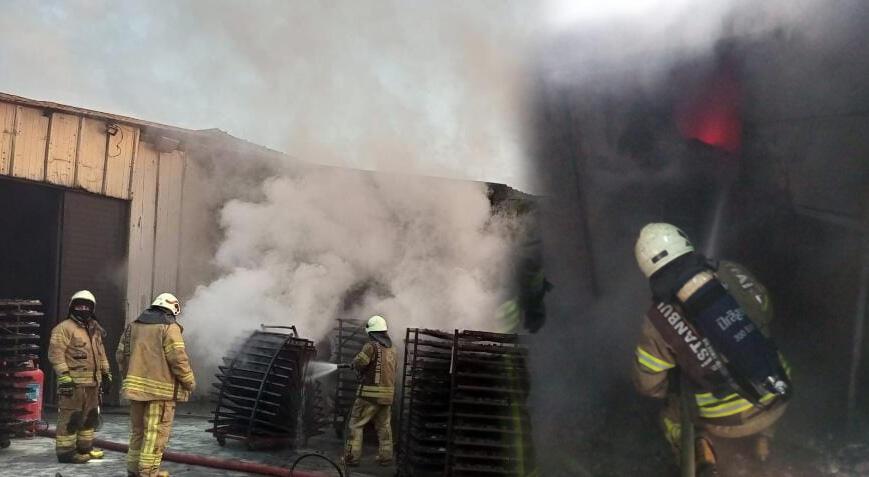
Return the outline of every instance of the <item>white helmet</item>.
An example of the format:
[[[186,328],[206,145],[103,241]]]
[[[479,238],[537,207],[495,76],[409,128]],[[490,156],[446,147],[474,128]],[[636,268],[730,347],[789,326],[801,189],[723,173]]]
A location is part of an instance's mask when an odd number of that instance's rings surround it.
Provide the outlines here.
[[[178,316],[181,312],[181,307],[180,302],[173,294],[167,293],[162,293],[157,296],[151,306],[154,306],[162,308],[172,313],[173,315]]]
[[[387,325],[386,321],[383,317],[378,315],[373,315],[368,321],[364,330],[369,333],[372,332],[387,331]]]
[[[687,236],[682,230],[673,225],[665,223],[649,223],[641,230],[635,246],[635,254],[638,265],[647,278],[675,259],[695,250]]]
[[[86,290],[82,290],[77,292],[70,298],[69,305],[72,305],[73,301],[77,300],[81,300],[90,301],[95,307],[96,303],[95,297],[90,291]]]

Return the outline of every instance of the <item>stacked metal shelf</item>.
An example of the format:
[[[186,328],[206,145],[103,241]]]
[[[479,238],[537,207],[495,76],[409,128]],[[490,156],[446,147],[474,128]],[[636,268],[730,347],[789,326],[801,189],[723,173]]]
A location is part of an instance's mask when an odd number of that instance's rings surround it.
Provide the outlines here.
[[[368,341],[362,321],[349,319],[338,319],[336,326],[333,331],[333,347],[331,359],[332,363],[349,363]],[[343,438],[346,421],[356,396],[358,383],[356,373],[350,369],[339,369],[337,373],[334,400],[334,410],[332,422],[336,434],[339,438]]]
[[[447,435],[450,405],[450,367],[454,337],[451,333],[434,330],[411,328],[406,331],[403,379],[399,414],[398,475],[407,476],[443,476],[447,459]]]
[[[220,445],[225,445],[226,438],[244,441],[250,449],[291,445],[306,437],[304,424],[311,421],[305,415],[305,378],[308,362],[316,356],[316,350],[312,341],[299,338],[295,327],[275,326],[262,326],[261,330],[253,332],[235,354],[224,358],[217,375],[219,382],[212,385],[217,389],[211,394],[217,399],[213,419],[208,420],[214,425],[207,431],[213,433]]]
[[[448,476],[523,476],[533,474],[535,468],[527,401],[529,389],[528,373],[526,365],[527,351],[520,343],[517,335],[470,331],[455,332],[453,345],[448,434]]]
[[[30,380],[21,374],[35,369],[39,359],[40,326],[44,315],[39,311],[41,303],[35,300],[0,300],[0,448],[8,447],[12,436],[23,432],[28,426],[35,424],[25,417],[32,413],[24,408],[38,399],[39,389],[31,390],[27,387]]]

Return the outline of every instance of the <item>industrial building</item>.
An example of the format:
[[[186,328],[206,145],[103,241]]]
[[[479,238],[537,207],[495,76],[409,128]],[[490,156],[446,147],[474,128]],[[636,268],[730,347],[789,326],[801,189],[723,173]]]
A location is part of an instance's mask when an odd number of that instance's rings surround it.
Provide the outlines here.
[[[126,320],[148,305],[155,293],[172,289],[182,295],[192,288],[189,254],[185,251],[182,222],[202,219],[204,213],[185,206],[185,190],[195,189],[198,168],[191,166],[191,156],[206,157],[230,153],[237,157],[280,156],[277,152],[242,141],[217,130],[193,131],[115,115],[0,93],[0,195],[3,205],[0,250],[3,271],[0,275],[0,296],[36,299],[42,301],[47,318],[61,318],[66,312],[66,299],[78,289],[91,289],[99,299],[97,313],[108,333],[107,346],[114,350]],[[50,386],[45,397],[52,397]],[[47,332],[42,335],[47,345]]]
[[[218,208],[223,202],[211,199],[215,181],[209,176],[218,165],[232,160],[234,167],[247,167],[244,174],[252,180],[267,178],[264,164],[282,163],[282,167],[317,167],[216,130],[190,130],[107,113],[0,93],[0,194],[4,211],[0,216],[0,264],[0,297],[36,299],[42,301],[48,327],[66,314],[66,302],[74,291],[88,288],[97,296],[97,315],[107,332],[106,347],[113,353],[125,323],[137,315],[158,292],[173,291],[183,298],[191,296],[195,288],[215,276],[210,262],[219,237]],[[488,184],[493,207],[513,207],[526,196],[503,185]],[[46,377],[46,401],[53,401],[53,379]],[[43,334],[43,354],[47,347],[47,328]]]

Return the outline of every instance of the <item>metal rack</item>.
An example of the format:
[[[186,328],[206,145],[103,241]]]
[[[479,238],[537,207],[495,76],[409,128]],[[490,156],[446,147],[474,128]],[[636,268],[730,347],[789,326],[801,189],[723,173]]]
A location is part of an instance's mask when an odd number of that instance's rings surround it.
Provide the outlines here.
[[[41,302],[36,300],[0,300],[0,448],[9,447],[11,437],[23,432],[35,423],[24,419],[29,413],[24,407],[39,399],[39,388],[33,388],[29,379],[18,374],[35,369],[39,360],[40,344],[40,328],[44,315],[40,312]]]
[[[534,473],[535,465],[527,403],[529,388],[528,372],[526,367],[527,349],[519,343],[518,335],[456,330],[453,343],[447,456],[447,476],[468,476],[493,475],[522,476]]]
[[[450,381],[449,377],[453,343],[453,335],[435,330],[411,328],[406,331],[405,344],[404,367],[399,415],[398,474],[405,476],[440,476],[444,474],[447,457],[447,435],[450,405]]]
[[[313,341],[299,338],[295,326],[269,326],[261,325],[261,329],[252,333],[234,355],[223,358],[223,365],[218,366],[220,372],[216,376],[220,382],[212,384],[216,390],[211,393],[216,399],[216,407],[210,421],[214,426],[206,431],[213,433],[221,447],[225,445],[226,439],[242,440],[251,449],[295,444],[297,439],[307,437],[305,426],[311,423],[311,418],[305,415],[312,407],[305,400],[307,364],[317,355]]]
[[[363,321],[348,319],[338,319],[336,326],[333,331],[334,340],[331,362],[336,363],[349,363],[361,349],[368,339],[364,330]],[[334,410],[332,422],[336,435],[340,438],[344,438],[344,431],[346,420],[355,399],[358,385],[356,373],[350,369],[339,369],[336,374],[336,385],[334,397]]]
[[[527,404],[529,385],[526,363],[527,349],[519,343],[518,335],[468,331],[450,333],[423,329],[408,329],[405,340],[404,369],[399,417],[398,476],[531,476],[536,470]]]

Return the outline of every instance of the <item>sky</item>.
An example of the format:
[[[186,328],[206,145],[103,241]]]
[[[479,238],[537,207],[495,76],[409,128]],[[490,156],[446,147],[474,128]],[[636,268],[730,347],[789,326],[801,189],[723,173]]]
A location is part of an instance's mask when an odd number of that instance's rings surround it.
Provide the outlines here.
[[[182,1],[156,0],[147,2],[86,0],[32,2],[4,0],[0,28],[13,41],[0,46],[0,91],[195,129],[216,128],[307,161],[359,168],[501,182],[521,186],[527,182],[523,129],[526,91],[528,86],[527,59],[543,22],[536,2],[483,1],[297,1],[266,0],[247,2],[223,0]]]
[[[528,125],[529,104],[542,75],[555,74],[575,83],[591,72],[640,57],[649,49],[678,48],[682,53],[706,50],[721,34],[728,11],[738,6],[751,6],[752,17],[763,25],[797,13],[812,0],[753,2],[746,0],[561,0],[315,1],[151,0],[147,2],[96,0],[1,0],[0,29],[8,40],[0,46],[0,91],[195,129],[218,128],[306,161],[347,167],[506,183],[526,191],[537,192]],[[606,42],[583,42],[581,34],[602,32]],[[569,37],[566,49],[552,40]]]

